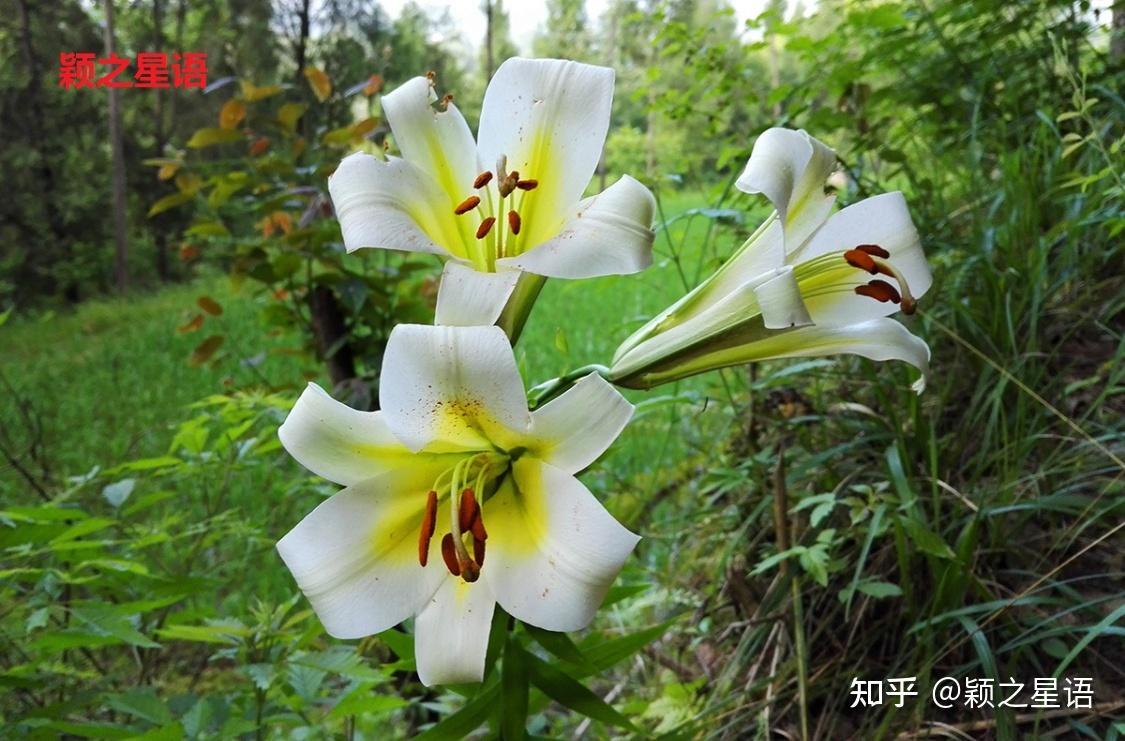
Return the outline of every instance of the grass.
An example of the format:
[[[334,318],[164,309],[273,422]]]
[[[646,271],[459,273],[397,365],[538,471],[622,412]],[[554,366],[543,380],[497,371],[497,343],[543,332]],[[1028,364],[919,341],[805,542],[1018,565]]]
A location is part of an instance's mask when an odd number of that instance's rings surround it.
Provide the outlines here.
[[[0,405],[2,427],[20,452],[38,451],[39,458],[25,455],[39,474],[59,483],[67,476],[84,474],[95,466],[105,467],[165,452],[175,426],[189,416],[188,405],[208,395],[263,382],[273,386],[301,386],[303,363],[284,350],[299,346],[296,338],[265,335],[257,318],[258,303],[247,294],[234,294],[227,279],[211,276],[191,284],[171,287],[152,294],[84,303],[74,311],[11,319],[0,331],[5,351],[0,358],[0,373],[8,385]],[[227,337],[219,355],[198,368],[189,363],[193,348],[211,333]],[[223,308],[222,316],[207,316],[203,328],[187,334],[176,330],[196,316],[205,314],[195,304],[198,296],[212,295]],[[0,493],[18,498],[28,484],[9,466],[0,467]],[[262,353],[269,359],[255,366],[247,362]]]

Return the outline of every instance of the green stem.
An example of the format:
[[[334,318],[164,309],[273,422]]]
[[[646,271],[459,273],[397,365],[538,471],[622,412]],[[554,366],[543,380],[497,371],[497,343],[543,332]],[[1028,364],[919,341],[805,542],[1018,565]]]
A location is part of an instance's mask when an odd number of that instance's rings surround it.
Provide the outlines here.
[[[808,720],[808,701],[807,650],[804,624],[802,596],[800,584],[800,577],[794,572],[791,581],[791,586],[793,605],[794,633],[797,658],[798,684],[798,701],[800,713],[800,728],[802,741],[807,741],[809,737]]]
[[[591,364],[571,371],[561,376],[539,384],[531,388],[528,393],[530,409],[535,409],[561,394],[574,385],[577,381],[591,373],[597,373],[608,380],[609,368],[598,364]]]
[[[520,277],[509,299],[497,321],[497,326],[502,327],[514,348],[521,334],[535,302],[546,281],[544,277],[525,272]]]

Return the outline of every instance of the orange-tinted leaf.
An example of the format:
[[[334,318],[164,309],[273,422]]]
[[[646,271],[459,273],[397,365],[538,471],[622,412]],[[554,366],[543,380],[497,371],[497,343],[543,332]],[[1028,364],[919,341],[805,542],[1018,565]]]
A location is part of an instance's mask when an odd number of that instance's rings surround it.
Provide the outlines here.
[[[287,235],[291,233],[293,228],[293,222],[292,218],[287,212],[277,211],[272,214],[272,218],[276,227],[280,229],[283,233]]]
[[[249,155],[253,157],[258,157],[265,153],[270,148],[270,139],[266,137],[261,137],[252,143],[249,149]]]
[[[243,138],[242,133],[236,130],[220,128],[203,128],[194,132],[192,136],[187,143],[187,146],[193,148],[201,148],[219,144],[228,143],[239,141]]]
[[[368,98],[382,90],[384,83],[383,77],[378,74],[373,74],[369,79],[367,85],[363,88],[363,92]]]
[[[352,127],[348,126],[335,129],[329,131],[324,134],[321,139],[324,144],[331,146],[347,146],[353,138]]]
[[[185,232],[185,234],[195,236],[224,236],[229,235],[229,231],[221,221],[205,221],[193,223]]]
[[[277,116],[278,120],[283,126],[287,130],[292,133],[295,132],[297,123],[308,107],[304,104],[290,102],[284,104],[279,108]]]
[[[197,314],[190,320],[177,328],[177,332],[182,334],[185,333],[195,332],[201,328],[204,322],[204,316],[201,314]]]
[[[198,258],[200,254],[199,250],[196,246],[189,243],[185,243],[180,246],[179,253],[181,261],[188,263]]]
[[[150,208],[147,214],[150,218],[175,207],[191,201],[194,196],[192,193],[178,192],[164,197],[155,202]]]
[[[223,129],[235,129],[242,121],[246,115],[246,105],[239,100],[235,99],[230,99],[221,107],[219,115],[219,126]]]
[[[175,182],[176,187],[183,193],[192,196],[196,194],[203,185],[203,180],[198,174],[192,173],[182,173],[176,177]]]
[[[193,351],[190,360],[190,364],[194,366],[198,366],[207,362],[219,349],[223,344],[226,338],[222,335],[212,335],[203,340]]]
[[[274,211],[261,219],[256,225],[261,231],[264,237],[270,237],[276,232],[280,232],[287,235],[292,232],[293,224],[292,217],[287,213],[283,211]]]
[[[241,92],[241,97],[248,102],[254,102],[276,95],[282,91],[282,87],[277,85],[258,87],[246,80],[240,80]]]
[[[352,128],[352,134],[356,137],[363,137],[375,130],[378,124],[378,120],[373,117],[369,117],[355,124]]]
[[[302,137],[294,140],[292,147],[292,156],[296,158],[300,156],[306,149],[307,143],[305,139]]]
[[[176,175],[183,163],[170,163],[161,166],[157,173],[160,180],[165,181],[170,179]]]
[[[319,102],[323,102],[332,94],[332,84],[330,79],[320,68],[308,67],[304,69],[304,74]]]
[[[218,316],[222,314],[223,310],[220,304],[209,296],[202,296],[197,299],[197,305],[205,312],[213,316]]]

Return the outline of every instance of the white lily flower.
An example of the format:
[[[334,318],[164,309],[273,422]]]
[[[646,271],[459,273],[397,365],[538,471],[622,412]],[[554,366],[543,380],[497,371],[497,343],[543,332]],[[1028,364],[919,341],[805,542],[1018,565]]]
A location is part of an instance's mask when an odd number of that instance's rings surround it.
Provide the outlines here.
[[[360,152],[345,158],[328,182],[347,251],[370,247],[433,253],[448,257],[438,301],[437,323],[455,325],[493,324],[499,316],[524,272],[543,277],[580,278],[637,272],[650,265],[655,201],[648,189],[627,175],[598,195],[581,199],[599,161],[608,130],[614,83],[613,69],[560,60],[512,59],[503,62],[485,92],[477,142],[451,98],[436,107],[433,79],[416,77],[382,98],[384,114],[403,156],[382,160]],[[529,277],[523,292],[533,300],[543,280]]]
[[[427,685],[481,680],[495,603],[517,619],[549,630],[567,631],[585,628],[639,538],[617,522],[575,476],[605,451],[629,421],[634,408],[603,378],[592,374],[543,407],[529,413],[522,381],[508,340],[498,327],[441,327],[400,324],[389,337],[380,386],[381,412],[360,412],[335,401],[315,384],[306,389],[278,432],[284,447],[309,470],[346,488],[323,502],[277,543],[278,550],[331,636],[351,639],[379,633],[415,615],[415,647],[419,677]]]
[[[926,344],[888,316],[899,309],[910,314],[933,280],[902,194],[894,192],[871,197],[829,215],[835,197],[825,194],[824,185],[836,165],[834,152],[804,132],[771,128],[759,138],[744,172],[736,184],[746,192],[767,194],[776,212],[710,277],[627,339],[616,352],[610,376],[620,385],[645,388],[713,369],[765,359],[851,353],[877,360],[902,360],[923,371],[915,390],[923,390],[930,355]]]

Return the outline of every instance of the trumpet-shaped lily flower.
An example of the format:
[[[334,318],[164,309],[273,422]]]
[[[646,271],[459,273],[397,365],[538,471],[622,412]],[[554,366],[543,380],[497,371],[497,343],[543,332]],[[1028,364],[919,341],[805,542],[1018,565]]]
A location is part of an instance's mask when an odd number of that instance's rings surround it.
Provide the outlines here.
[[[380,388],[381,412],[360,412],[335,401],[314,384],[304,392],[278,432],[284,447],[310,471],[346,487],[319,506],[278,542],[278,551],[330,634],[343,639],[379,633],[414,615],[418,675],[426,685],[481,680],[495,603],[520,620],[553,631],[577,630],[586,626],[639,538],[616,521],[574,475],[600,456],[629,421],[634,408],[604,379],[592,374],[546,405],[530,413],[511,347],[500,328],[400,325],[393,330],[386,351]]]
[[[597,166],[608,130],[614,82],[612,69],[561,60],[514,59],[502,63],[485,92],[477,141],[449,96],[437,106],[432,78],[416,77],[382,98],[384,114],[403,156],[383,160],[361,152],[345,158],[328,182],[347,251],[370,247],[433,253],[448,257],[438,300],[437,319],[439,324],[466,325],[493,324],[525,271],[535,276],[573,278],[634,273],[650,265],[654,200],[648,189],[627,175],[598,195],[581,198]],[[543,280],[529,276],[530,293],[532,300]]]
[[[917,298],[924,294],[933,280],[902,194],[894,192],[871,197],[830,214],[834,197],[825,193],[825,183],[835,166],[835,153],[804,132],[771,128],[759,138],[737,187],[751,193],[765,193],[776,211],[714,274],[627,339],[617,350],[610,376],[620,385],[645,388],[720,367],[767,359],[849,353],[877,360],[902,360],[923,371],[915,390],[923,390],[930,352],[926,344],[888,316],[897,310],[913,314]]]

